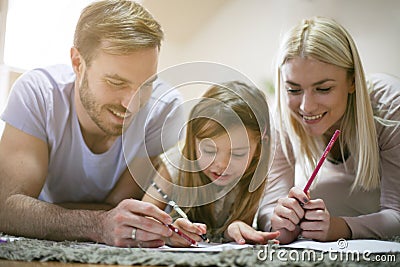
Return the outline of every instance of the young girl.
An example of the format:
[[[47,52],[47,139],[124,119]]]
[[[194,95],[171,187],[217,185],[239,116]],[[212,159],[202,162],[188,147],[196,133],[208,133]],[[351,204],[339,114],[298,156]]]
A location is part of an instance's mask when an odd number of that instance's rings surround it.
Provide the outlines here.
[[[332,241],[341,238],[387,238],[400,234],[400,175],[400,79],[389,75],[379,74],[366,78],[356,46],[351,36],[341,25],[331,19],[320,17],[305,20],[288,32],[282,44],[278,61],[276,94],[277,98],[277,122],[280,141],[277,148],[269,177],[269,183],[259,215],[259,221],[263,229],[279,230],[281,243],[292,242],[300,233],[303,237],[324,241]],[[305,184],[333,133],[337,129],[342,130],[340,135],[319,172],[319,176],[310,192],[312,199],[301,190]],[[295,169],[295,163],[304,171],[302,177]]]
[[[269,112],[265,96],[260,90],[240,82],[235,81],[219,85],[213,85],[191,111],[187,126],[186,139],[182,150],[178,146],[161,156],[162,162],[154,179],[156,186],[151,186],[144,197],[144,201],[152,202],[161,208],[166,208],[166,202],[162,197],[165,193],[181,207],[187,207],[186,211],[189,220],[178,219],[174,224],[197,241],[201,241],[199,235],[207,233],[211,240],[221,241],[221,237],[229,241],[235,241],[240,244],[248,242],[265,244],[268,240],[276,238],[278,233],[269,233],[257,231],[251,227],[255,215],[264,190],[269,164],[270,154],[270,135]],[[191,245],[178,236],[167,240],[167,244],[178,246]],[[199,223],[192,224],[191,221]]]

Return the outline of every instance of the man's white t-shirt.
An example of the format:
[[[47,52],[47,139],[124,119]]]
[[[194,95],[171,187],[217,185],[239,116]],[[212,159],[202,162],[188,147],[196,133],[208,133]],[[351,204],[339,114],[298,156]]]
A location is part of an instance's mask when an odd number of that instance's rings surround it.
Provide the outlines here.
[[[48,175],[39,197],[43,201],[55,203],[68,202],[100,202],[105,199],[127,167],[127,163],[131,162],[136,156],[142,155],[156,156],[175,144],[178,140],[177,129],[184,125],[182,111],[180,106],[182,101],[179,93],[159,81],[154,81],[152,95],[149,101],[136,115],[133,121],[107,152],[99,154],[93,153],[87,146],[83,139],[74,104],[74,89],[75,75],[71,67],[66,65],[57,65],[30,71],[21,76],[15,84],[10,94],[7,106],[1,117],[8,124],[47,143],[49,151]]]

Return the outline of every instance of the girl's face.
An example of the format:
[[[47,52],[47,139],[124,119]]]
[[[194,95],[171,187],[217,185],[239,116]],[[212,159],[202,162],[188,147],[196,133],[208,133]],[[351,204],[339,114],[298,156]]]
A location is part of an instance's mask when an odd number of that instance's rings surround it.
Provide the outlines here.
[[[241,177],[249,166],[252,159],[255,153],[258,143],[252,132],[247,130],[243,127],[236,127],[232,129],[229,129],[227,134],[224,134],[215,138],[196,139],[196,154],[198,161],[198,165],[205,175],[215,184],[219,186],[224,186],[236,181]]]
[[[286,94],[287,103],[290,109],[311,136],[318,136],[322,135],[340,121],[345,112],[347,105],[348,95],[354,92],[354,85],[352,80],[347,77],[347,73],[345,69],[310,58],[305,58],[297,57],[287,61],[282,67],[282,80],[284,88],[283,94]]]

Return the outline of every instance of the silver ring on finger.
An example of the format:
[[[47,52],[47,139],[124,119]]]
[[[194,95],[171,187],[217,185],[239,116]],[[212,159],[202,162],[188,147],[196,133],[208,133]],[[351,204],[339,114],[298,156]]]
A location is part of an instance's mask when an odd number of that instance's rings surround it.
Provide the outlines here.
[[[133,228],[132,233],[131,231],[131,236],[132,240],[136,240],[136,236],[137,228]]]

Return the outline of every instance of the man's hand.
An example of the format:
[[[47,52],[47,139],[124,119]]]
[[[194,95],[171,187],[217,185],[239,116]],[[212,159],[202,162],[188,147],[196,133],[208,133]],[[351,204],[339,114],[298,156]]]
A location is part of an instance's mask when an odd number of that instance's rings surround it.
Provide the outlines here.
[[[189,237],[194,240],[198,242],[202,242],[202,238],[199,235],[206,234],[207,230],[207,226],[205,224],[199,223],[193,223],[186,219],[180,218],[175,221],[173,225],[180,230]],[[192,244],[185,239],[177,234],[173,234],[172,236],[166,239],[166,243],[171,246],[176,247],[188,247]]]
[[[110,245],[122,247],[159,247],[164,245],[163,237],[170,237],[173,233],[165,224],[172,224],[172,219],[169,215],[152,204],[132,199],[127,199],[122,201],[118,206],[111,210],[104,212],[102,220],[102,232],[98,234],[101,236],[98,241]],[[132,239],[132,232],[134,235],[135,239]]]

